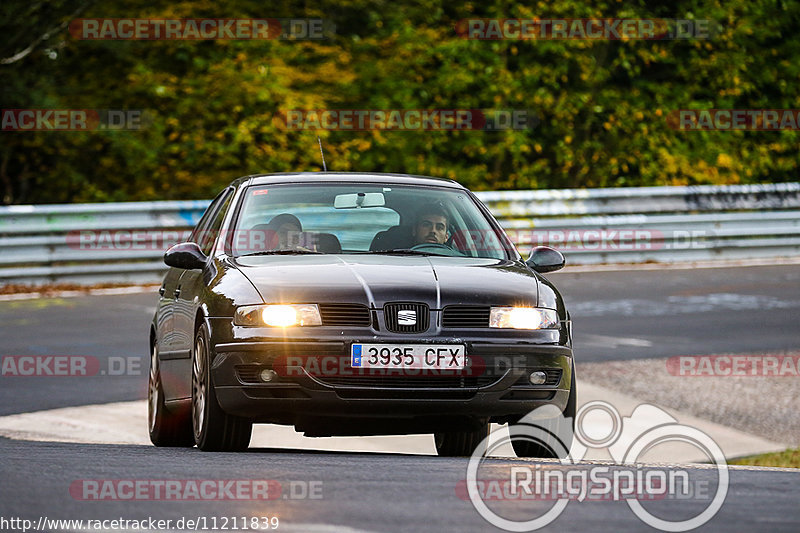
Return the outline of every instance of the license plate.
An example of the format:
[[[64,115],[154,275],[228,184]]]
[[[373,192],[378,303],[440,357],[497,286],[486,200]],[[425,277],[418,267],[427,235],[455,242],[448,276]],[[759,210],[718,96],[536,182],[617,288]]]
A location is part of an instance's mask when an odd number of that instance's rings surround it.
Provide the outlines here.
[[[351,345],[351,364],[352,368],[421,369],[460,370],[466,367],[465,345],[435,345],[427,344],[423,345],[405,344],[355,344]]]

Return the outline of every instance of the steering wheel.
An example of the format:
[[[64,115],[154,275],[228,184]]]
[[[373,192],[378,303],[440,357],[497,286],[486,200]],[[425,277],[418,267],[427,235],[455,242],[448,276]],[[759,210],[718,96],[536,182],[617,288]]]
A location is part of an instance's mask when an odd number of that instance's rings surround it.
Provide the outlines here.
[[[446,253],[446,255],[455,256],[463,256],[464,254],[448,245],[444,244],[436,243],[421,243],[411,247],[410,250],[415,251],[429,251],[432,253]]]

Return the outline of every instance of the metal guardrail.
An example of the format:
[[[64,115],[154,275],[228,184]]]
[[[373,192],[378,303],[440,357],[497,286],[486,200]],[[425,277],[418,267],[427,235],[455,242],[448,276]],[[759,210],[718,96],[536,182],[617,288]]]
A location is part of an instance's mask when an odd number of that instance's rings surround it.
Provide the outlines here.
[[[754,185],[483,192],[478,193],[525,255],[532,245],[545,244],[562,250],[571,264],[668,262],[800,256],[800,183]],[[202,215],[208,201],[124,202],[120,203],[0,207],[0,283],[55,283],[156,282],[166,269],[161,260],[164,247],[183,238]],[[123,241],[108,247],[82,247],[80,239],[84,231],[97,231],[116,236],[137,230],[139,238],[157,237],[164,246],[147,249],[126,248]]]

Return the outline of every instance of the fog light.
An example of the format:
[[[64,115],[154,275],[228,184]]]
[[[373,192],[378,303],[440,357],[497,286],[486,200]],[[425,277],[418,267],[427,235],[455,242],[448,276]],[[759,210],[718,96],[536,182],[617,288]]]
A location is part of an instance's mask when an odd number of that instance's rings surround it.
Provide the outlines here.
[[[270,382],[276,380],[278,376],[276,372],[270,369],[263,369],[260,374],[260,379],[264,382]]]
[[[545,372],[541,371],[535,371],[530,374],[529,380],[532,385],[541,385],[546,382],[547,376]]]

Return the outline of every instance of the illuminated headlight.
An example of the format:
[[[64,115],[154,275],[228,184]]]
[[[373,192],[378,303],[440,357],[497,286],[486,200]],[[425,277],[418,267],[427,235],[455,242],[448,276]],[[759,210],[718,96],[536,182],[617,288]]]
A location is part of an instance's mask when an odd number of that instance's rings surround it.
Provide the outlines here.
[[[316,326],[321,325],[321,318],[317,304],[275,304],[273,305],[261,305],[240,307],[236,311],[233,324],[244,326],[270,326],[279,327],[302,326]]]
[[[558,328],[558,317],[556,311],[551,309],[534,308],[526,307],[492,307],[490,314],[490,327],[495,328],[530,329],[549,329]]]

